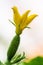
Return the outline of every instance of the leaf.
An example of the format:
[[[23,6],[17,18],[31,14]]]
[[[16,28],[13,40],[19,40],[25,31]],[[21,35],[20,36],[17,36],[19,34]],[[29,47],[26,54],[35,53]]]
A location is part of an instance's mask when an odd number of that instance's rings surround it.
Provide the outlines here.
[[[21,62],[15,65],[43,65],[43,57],[37,56],[39,57],[34,58],[28,62],[27,63],[25,62]]]
[[[43,57],[38,56],[38,57],[35,58],[31,60],[28,64],[29,65],[43,65]]]
[[[0,65],[5,65],[1,62],[0,60]]]
[[[16,55],[11,59],[11,63],[12,63],[17,59],[21,57],[21,54],[17,55]]]
[[[27,63],[25,62],[20,62],[18,63],[14,64],[16,65],[27,65]]]
[[[7,65],[13,65],[8,61],[4,64]]]
[[[23,51],[23,55],[20,54],[16,57],[15,57],[11,63],[14,64],[19,62],[25,58],[25,53]]]

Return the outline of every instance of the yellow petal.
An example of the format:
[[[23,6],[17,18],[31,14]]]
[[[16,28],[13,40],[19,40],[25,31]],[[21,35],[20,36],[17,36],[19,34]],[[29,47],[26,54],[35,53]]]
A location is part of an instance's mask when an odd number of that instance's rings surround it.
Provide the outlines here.
[[[22,17],[20,22],[19,25],[16,26],[16,32],[17,34],[21,34],[22,32],[22,31],[20,27],[23,22],[24,24],[24,22],[27,18],[27,16],[30,11],[31,10],[26,11],[21,17]]]
[[[34,14],[32,15],[31,15],[28,17],[27,18],[23,25],[21,27],[22,31],[29,23],[31,23],[33,19],[38,15]]]
[[[21,26],[22,26],[27,18],[28,14],[29,14],[30,10],[26,11],[22,16],[21,21]]]
[[[20,23],[21,19],[21,17],[18,11],[17,7],[13,7],[12,10],[13,8],[13,19],[15,24],[18,25]]]

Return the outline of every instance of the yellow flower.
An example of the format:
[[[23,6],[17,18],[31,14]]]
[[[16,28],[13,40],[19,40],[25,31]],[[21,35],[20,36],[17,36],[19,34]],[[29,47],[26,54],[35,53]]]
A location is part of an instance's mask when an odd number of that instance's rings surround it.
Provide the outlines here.
[[[13,7],[12,9],[13,11],[13,17],[14,23],[16,27],[16,34],[20,35],[25,28],[26,28],[29,23],[31,23],[31,22],[37,15],[38,14],[34,14],[29,16],[28,15],[30,11],[31,10],[28,10],[21,16],[18,11],[17,7]]]

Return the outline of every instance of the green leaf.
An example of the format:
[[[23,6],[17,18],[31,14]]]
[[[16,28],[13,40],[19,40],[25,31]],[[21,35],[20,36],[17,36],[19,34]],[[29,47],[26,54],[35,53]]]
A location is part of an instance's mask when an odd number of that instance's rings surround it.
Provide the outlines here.
[[[8,61],[4,64],[7,65],[13,65]]]
[[[23,55],[19,54],[18,56],[14,57],[13,61],[10,63],[14,64],[19,62],[25,58],[25,53],[23,51]]]
[[[38,56],[38,57],[35,58],[31,60],[28,64],[29,65],[43,65],[43,57]]]
[[[0,60],[0,65],[5,65],[1,62]]]
[[[21,62],[15,65],[43,65],[43,57],[38,56],[38,57],[31,59],[28,63],[24,62]]]
[[[20,62],[18,63],[14,64],[16,65],[27,65],[27,63],[25,62]]]
[[[17,59],[21,57],[21,54],[17,55],[16,55],[11,59],[11,63]]]

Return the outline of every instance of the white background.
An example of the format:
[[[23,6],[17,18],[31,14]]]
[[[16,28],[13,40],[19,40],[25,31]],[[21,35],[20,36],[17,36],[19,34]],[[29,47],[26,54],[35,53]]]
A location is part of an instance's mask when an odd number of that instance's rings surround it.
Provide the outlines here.
[[[18,9],[19,10],[20,14],[23,14],[26,10],[28,10],[28,9],[32,11],[30,13],[29,15],[35,13],[35,14],[38,14],[38,17],[37,17],[32,21],[32,23],[29,25],[31,27],[31,29],[26,29],[23,32],[21,36],[21,42],[20,42],[20,45],[18,50],[18,53],[19,51],[22,53],[24,50],[26,54],[26,57],[28,57],[28,58],[32,58],[39,55],[39,56],[43,56],[43,0],[0,0],[0,38],[2,36],[2,38],[4,38],[3,42],[0,40],[0,60],[4,62],[6,60],[6,58],[7,57],[6,54],[7,54],[7,49],[8,49],[9,45],[13,37],[14,37],[15,34],[15,27],[8,20],[9,19],[13,21],[12,19],[14,18],[12,16],[13,16],[13,12],[12,12],[12,9],[11,9],[13,6],[17,6]],[[4,41],[4,40],[6,40]],[[3,43],[4,42],[4,43]]]

